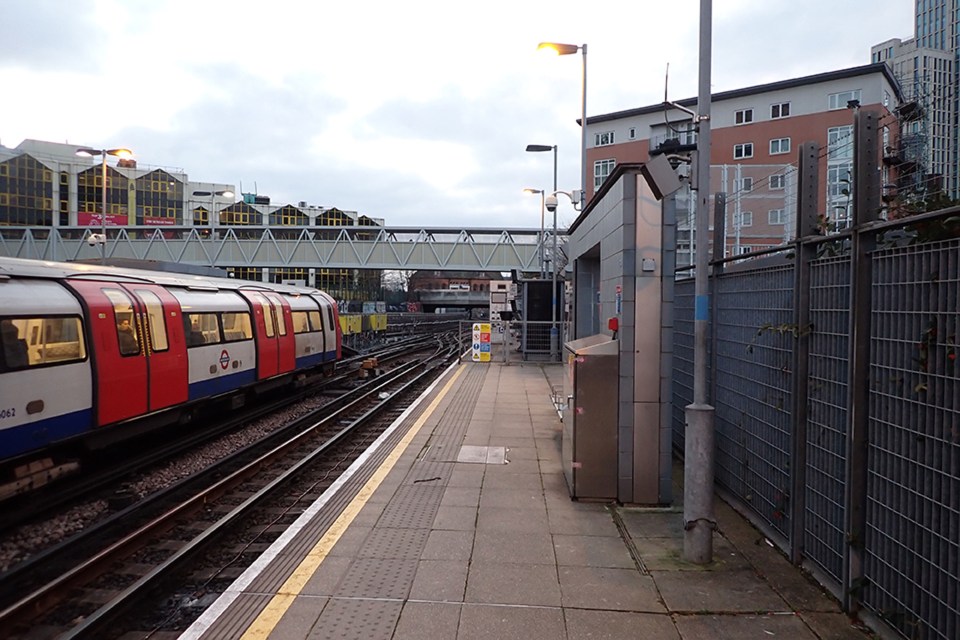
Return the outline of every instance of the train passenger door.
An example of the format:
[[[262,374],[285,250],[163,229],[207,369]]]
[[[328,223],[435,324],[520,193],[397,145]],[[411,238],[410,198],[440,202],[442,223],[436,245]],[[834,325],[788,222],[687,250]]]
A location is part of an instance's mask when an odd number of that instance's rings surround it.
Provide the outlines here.
[[[276,323],[273,307],[268,299],[260,292],[241,289],[240,294],[249,301],[253,314],[257,359],[257,379],[264,379],[277,375],[279,371],[279,348]]]
[[[293,371],[296,365],[296,345],[290,304],[279,295],[271,292],[264,294],[271,304],[276,322],[278,346],[278,373],[283,373]]]
[[[145,414],[187,400],[185,349],[182,335],[178,338],[166,328],[175,324],[169,320],[179,319],[179,304],[163,289],[154,285],[110,283],[71,280],[66,283],[81,296],[89,310],[91,341],[94,347],[96,424],[103,425]]]

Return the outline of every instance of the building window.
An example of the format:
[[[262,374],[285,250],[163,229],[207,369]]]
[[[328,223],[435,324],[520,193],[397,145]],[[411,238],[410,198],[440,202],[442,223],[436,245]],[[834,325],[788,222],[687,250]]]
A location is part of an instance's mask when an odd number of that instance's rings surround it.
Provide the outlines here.
[[[829,110],[834,110],[847,108],[848,103],[851,101],[860,101],[861,97],[861,92],[858,88],[857,90],[846,91],[829,95],[828,106]]]
[[[852,159],[853,155],[853,125],[845,125],[847,126],[832,127],[828,129],[827,141],[828,145],[828,161]]]
[[[752,108],[748,109],[737,110],[735,113],[735,124],[739,125],[746,124],[753,122],[753,109]]]
[[[781,208],[776,209],[768,210],[768,223],[771,225],[785,225],[787,222],[785,210]]]
[[[790,116],[790,102],[784,102],[771,105],[770,118],[775,119],[784,118]]]
[[[753,143],[741,143],[734,146],[734,158],[736,159],[753,158]]]
[[[616,165],[616,160],[612,159],[607,159],[594,162],[594,189],[597,190],[611,173]]]
[[[740,182],[740,192],[748,192],[752,190],[753,186],[753,177],[743,177]]]
[[[769,177],[769,188],[772,190],[779,190],[785,188],[785,175],[781,174],[774,174]]]
[[[782,154],[790,152],[790,138],[782,138],[778,139],[771,139],[769,143],[769,151],[770,155]]]
[[[628,133],[628,138],[632,140],[636,138],[636,128],[634,127],[630,127]]]
[[[614,131],[604,132],[595,134],[595,146],[605,146],[614,144]]]
[[[734,215],[734,227],[751,227],[753,223],[753,216],[752,212],[746,211]]]

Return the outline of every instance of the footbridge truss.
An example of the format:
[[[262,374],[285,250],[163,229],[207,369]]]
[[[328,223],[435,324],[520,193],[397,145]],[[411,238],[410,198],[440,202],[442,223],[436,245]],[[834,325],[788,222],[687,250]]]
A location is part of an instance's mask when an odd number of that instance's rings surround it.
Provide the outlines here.
[[[107,226],[106,255],[108,259],[152,260],[224,268],[245,265],[273,268],[289,267],[418,270],[507,271],[512,270],[539,271],[543,261],[551,262],[553,239],[551,230],[525,229],[381,227],[269,227]],[[12,227],[0,227],[0,256],[63,261],[98,259],[102,254],[100,227]],[[565,236],[558,232],[558,264],[562,268],[566,262],[563,250]]]

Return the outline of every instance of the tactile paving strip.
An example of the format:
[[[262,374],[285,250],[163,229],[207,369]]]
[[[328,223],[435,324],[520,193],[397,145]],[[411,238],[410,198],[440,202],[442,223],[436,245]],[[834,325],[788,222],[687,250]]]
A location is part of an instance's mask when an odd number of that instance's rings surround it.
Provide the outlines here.
[[[376,527],[366,538],[358,556],[362,558],[403,559],[419,559],[429,534],[429,529],[421,528],[392,528]]]
[[[386,598],[403,599],[408,595],[415,576],[418,563],[418,559],[357,558],[350,566],[333,596],[338,597],[371,598]]]
[[[311,640],[326,640],[335,638],[339,640],[387,640],[391,638],[403,606],[402,602],[341,599],[335,599],[330,601],[307,638]]]

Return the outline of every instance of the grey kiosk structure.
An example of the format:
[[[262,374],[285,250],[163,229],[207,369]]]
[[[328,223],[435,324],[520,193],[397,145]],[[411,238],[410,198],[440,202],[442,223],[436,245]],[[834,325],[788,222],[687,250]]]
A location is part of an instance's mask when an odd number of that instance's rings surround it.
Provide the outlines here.
[[[564,345],[567,402],[564,411],[562,449],[564,472],[572,498],[613,501],[629,504],[663,505],[672,503],[670,402],[671,398],[672,310],[675,263],[675,212],[673,198],[664,199],[682,186],[677,175],[663,155],[644,163],[619,165],[568,230],[568,249],[573,271],[572,339]],[[618,318],[618,334],[615,339],[607,325],[611,318]]]

